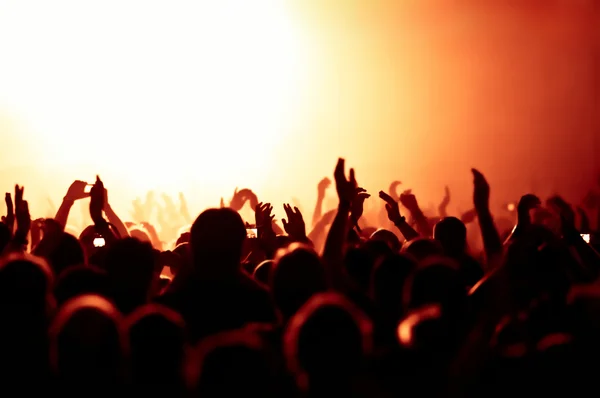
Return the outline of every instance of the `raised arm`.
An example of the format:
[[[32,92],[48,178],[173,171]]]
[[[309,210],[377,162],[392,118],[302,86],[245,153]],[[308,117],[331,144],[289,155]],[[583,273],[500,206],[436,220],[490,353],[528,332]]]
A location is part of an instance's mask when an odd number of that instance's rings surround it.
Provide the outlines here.
[[[405,217],[401,216],[398,202],[389,195],[382,191],[380,191],[379,196],[385,203],[385,208],[387,212],[389,220],[399,229],[401,233],[407,241],[420,237],[419,236],[418,232],[413,229],[406,221]]]
[[[502,243],[494,222],[491,212],[489,208],[490,189],[489,185],[482,173],[475,169],[472,169],[474,190],[473,197],[474,205],[477,215],[481,232],[488,265],[491,264],[493,259],[502,255]]]
[[[109,223],[113,225],[116,229],[122,239],[123,238],[129,236],[129,231],[125,225],[113,209],[109,203],[108,197],[108,193],[106,188],[104,188],[104,196],[103,200],[104,208],[104,212],[107,218]]]
[[[90,193],[86,193],[86,188],[89,184],[83,181],[75,180],[70,186],[54,218],[55,221],[59,223],[63,230],[66,226],[68,221],[69,214],[73,205],[75,201],[88,197]]]
[[[413,195],[411,190],[405,190],[400,196],[400,202],[410,213],[411,218],[415,223],[418,231],[421,236],[427,237],[431,237],[433,234],[432,228],[429,221],[420,208],[417,201],[415,195]]]
[[[438,209],[438,213],[441,218],[449,217],[448,216],[448,214],[447,209],[451,199],[450,191],[448,186],[446,186],[445,189],[445,194],[443,199],[441,203],[439,204]]]
[[[349,178],[346,178],[345,171],[345,160],[340,157],[336,166],[334,175],[339,202],[337,212],[327,237],[323,254],[323,258],[326,265],[327,273],[332,287],[342,290],[346,288],[346,276],[343,269],[343,263],[345,251],[345,244],[350,224],[349,219],[352,202],[356,193],[357,184],[355,177],[354,170],[350,168]]]
[[[322,218],[322,209],[323,201],[325,197],[326,191],[331,184],[331,180],[325,176],[319,183],[317,189],[317,199],[314,210],[312,218],[312,224],[313,229]]]

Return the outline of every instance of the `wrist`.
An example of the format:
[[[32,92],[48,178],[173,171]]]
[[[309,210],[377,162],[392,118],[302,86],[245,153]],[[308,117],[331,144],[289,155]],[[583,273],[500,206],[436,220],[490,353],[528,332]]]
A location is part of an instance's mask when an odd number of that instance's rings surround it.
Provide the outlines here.
[[[406,224],[406,218],[404,216],[400,216],[400,217],[396,219],[393,221],[396,226],[400,226],[401,225]]]
[[[17,230],[14,235],[13,237],[13,241],[18,244],[21,245],[25,246],[28,244],[27,233],[22,231]]]
[[[69,198],[66,196],[65,196],[62,203],[66,205],[71,206],[73,205],[75,201],[74,200]]]
[[[341,200],[340,201],[338,206],[338,210],[341,211],[350,212],[351,207],[351,203],[349,201]]]

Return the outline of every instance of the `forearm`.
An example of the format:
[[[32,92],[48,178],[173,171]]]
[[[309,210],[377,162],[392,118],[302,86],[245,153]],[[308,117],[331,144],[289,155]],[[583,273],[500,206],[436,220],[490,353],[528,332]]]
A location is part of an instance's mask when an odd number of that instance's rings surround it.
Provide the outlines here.
[[[424,214],[420,209],[415,209],[417,210],[411,211],[411,217],[416,223],[417,230],[421,236],[430,237],[434,234],[427,218]]]
[[[104,212],[108,219],[108,222],[114,226],[119,234],[121,238],[124,238],[130,235],[129,234],[128,229],[122,221],[114,211],[110,205],[107,205]]]
[[[326,239],[323,255],[332,286],[339,286],[341,282],[343,274],[342,269],[343,265],[344,247],[349,226],[350,204],[339,203],[338,210],[330,229]]]
[[[317,199],[317,200],[313,214],[311,226],[312,225],[313,227],[316,226],[321,219],[322,217],[322,207],[323,199],[324,199],[322,195],[319,195]]]
[[[406,221],[404,218],[400,220],[393,222],[400,232],[404,237],[406,241],[409,241],[417,238],[420,236],[418,232],[411,227]]]
[[[66,227],[71,208],[73,207],[74,201],[64,198],[54,218],[64,230],[65,226]]]
[[[493,258],[502,254],[502,243],[500,237],[489,209],[477,209],[477,214],[481,233],[488,264],[490,264]]]

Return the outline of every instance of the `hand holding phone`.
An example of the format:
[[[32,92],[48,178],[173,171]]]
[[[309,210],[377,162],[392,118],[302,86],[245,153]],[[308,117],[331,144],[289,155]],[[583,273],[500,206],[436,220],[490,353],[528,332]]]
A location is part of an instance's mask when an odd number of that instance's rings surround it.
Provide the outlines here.
[[[590,234],[580,234],[581,238],[587,243],[589,244],[591,239],[590,236]]]
[[[93,243],[94,247],[100,248],[105,246],[105,240],[103,237],[99,236],[98,236],[94,238]]]

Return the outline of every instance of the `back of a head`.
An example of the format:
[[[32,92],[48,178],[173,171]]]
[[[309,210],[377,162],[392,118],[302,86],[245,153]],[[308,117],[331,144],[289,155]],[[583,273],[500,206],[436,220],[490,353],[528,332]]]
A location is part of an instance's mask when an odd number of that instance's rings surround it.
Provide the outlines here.
[[[372,234],[369,239],[372,241],[381,241],[386,243],[394,253],[399,253],[402,245],[401,245],[400,241],[396,235],[392,232],[388,230],[384,229],[379,229]]]
[[[266,260],[257,265],[253,273],[253,278],[258,281],[267,286],[269,283],[271,272],[273,265],[273,260]]]
[[[284,348],[289,368],[296,377],[300,389],[311,389],[318,385],[346,381],[360,373],[372,348],[372,325],[370,320],[356,307],[344,297],[335,293],[323,293],[314,296],[289,322],[284,339]]]
[[[400,315],[402,305],[403,291],[405,283],[410,274],[416,269],[416,264],[413,259],[405,255],[398,254],[391,256],[385,257],[378,262],[373,270],[371,282],[371,295],[377,307],[385,311],[393,311],[396,316]]]
[[[135,227],[128,230],[131,237],[136,239],[142,242],[147,242],[151,243],[151,240],[147,232],[142,229]]]
[[[52,369],[58,378],[61,389],[85,385],[92,389],[115,387],[122,380],[123,362],[126,351],[126,345],[120,330],[121,315],[115,307],[103,297],[95,295],[86,295],[70,300],[61,307],[51,326],[49,333],[50,339],[50,360]]]
[[[432,239],[422,238],[418,238],[410,241],[404,244],[402,248],[402,253],[406,253],[414,258],[418,261],[421,261],[425,259],[430,256],[438,256],[443,255],[443,249],[441,245],[438,241]]]
[[[356,285],[365,294],[368,290],[372,271],[374,266],[378,259],[386,255],[389,255],[391,251],[384,242],[378,241],[370,241],[358,247],[351,248],[346,252],[344,260],[344,266],[346,271]]]
[[[54,301],[52,295],[53,277],[50,267],[41,259],[25,254],[11,254],[0,261],[0,315],[2,322],[0,329],[0,366],[3,376],[4,384],[13,383],[27,375],[35,380],[47,371],[47,327],[50,313],[54,308]],[[22,386],[27,389],[34,386]]]
[[[51,299],[51,293],[53,288],[54,276],[48,264],[42,259],[26,254],[13,254],[4,258],[0,263],[0,315],[12,318],[23,319],[30,318],[41,319],[46,317]]]
[[[155,255],[152,246],[147,242],[142,242],[134,238],[126,238],[117,241],[109,247],[106,257],[105,265],[114,293],[120,296],[114,299],[127,299],[123,295],[128,296],[127,300],[131,299],[137,302],[144,300],[150,289],[156,271],[155,266]]]
[[[49,261],[54,271],[57,276],[66,269],[72,266],[85,264],[86,261],[84,251],[78,239],[74,236],[64,232],[61,237],[58,245],[49,257]]]
[[[85,266],[84,265],[69,267],[58,277],[54,291],[58,306],[61,305],[67,301],[78,296],[86,294],[97,294],[103,296],[108,296],[110,292],[108,277],[105,271],[99,268],[92,266]]]
[[[2,253],[10,241],[11,237],[11,232],[10,230],[6,224],[2,222],[0,222],[0,253]]]
[[[191,233],[191,240],[193,260],[196,267],[202,267],[203,262],[211,263],[218,260],[222,267],[239,267],[244,240],[246,239],[246,231],[245,226],[239,214],[232,209],[224,208],[218,209],[209,209],[200,214],[192,226]]]
[[[467,232],[466,227],[462,221],[455,217],[446,217],[437,223],[434,228],[434,239],[440,242],[446,254],[454,256],[464,253],[466,246]]]
[[[198,345],[186,368],[187,387],[198,396],[205,397],[220,397],[251,396],[274,397],[279,396],[277,389],[277,374],[274,360],[269,349],[258,335],[244,330],[236,330],[217,334],[205,339]]]
[[[291,245],[286,249],[281,249],[277,254],[270,275],[269,285],[276,305],[286,319],[290,317],[315,294],[326,290],[327,286],[325,270],[317,253],[311,248],[305,245],[295,243]]]
[[[462,311],[466,303],[467,295],[467,289],[460,274],[458,264],[447,258],[441,257],[432,257],[427,260],[420,263],[418,267],[408,279],[405,288],[404,298],[405,306],[409,309],[413,309],[432,304],[440,304],[444,310],[452,314],[456,311]]]
[[[128,333],[131,358],[132,377],[134,384],[142,386],[162,386],[177,387],[182,380],[182,369],[186,339],[184,321],[179,314],[167,308],[153,304],[140,307],[128,316],[125,322],[127,335]]]

